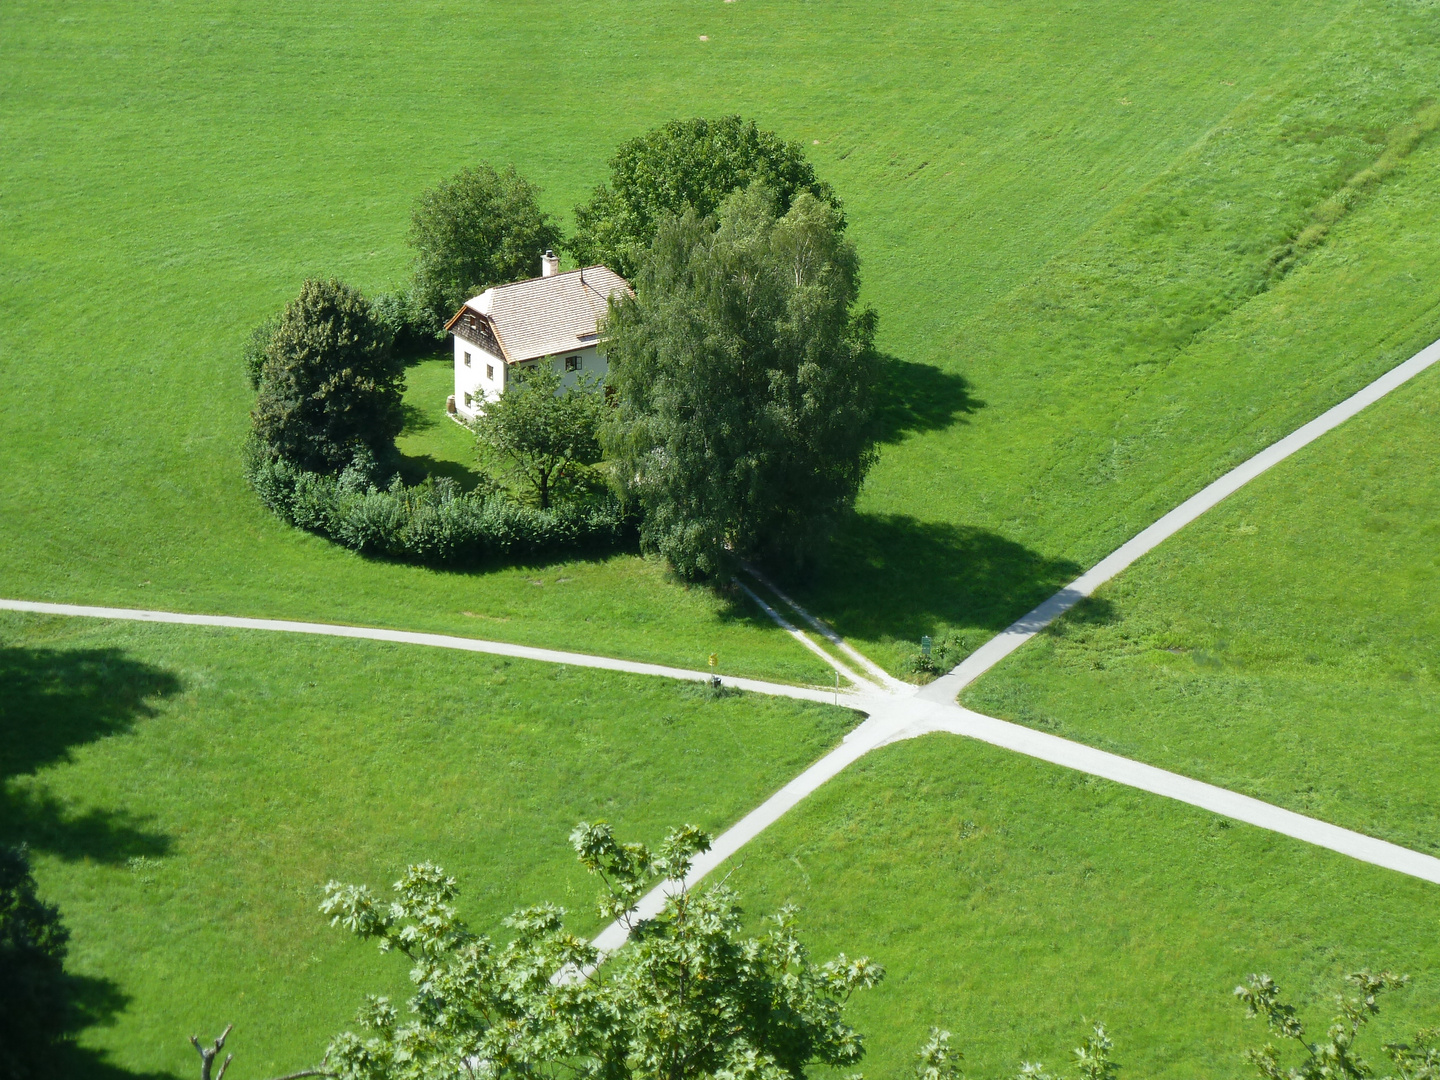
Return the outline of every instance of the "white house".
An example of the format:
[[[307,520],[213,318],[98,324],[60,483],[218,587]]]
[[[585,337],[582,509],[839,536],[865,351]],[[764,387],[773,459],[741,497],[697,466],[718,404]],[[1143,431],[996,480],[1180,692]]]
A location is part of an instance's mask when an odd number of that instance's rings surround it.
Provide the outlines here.
[[[630,292],[628,281],[602,265],[560,274],[556,256],[547,250],[542,259],[542,277],[491,288],[467,302],[445,327],[454,335],[454,411],[467,420],[473,419],[486,401],[497,399],[513,381],[518,370],[549,363],[562,373],[563,385],[572,385],[581,373],[603,378],[608,366],[596,347],[599,325],[606,313],[609,298],[616,292]]]

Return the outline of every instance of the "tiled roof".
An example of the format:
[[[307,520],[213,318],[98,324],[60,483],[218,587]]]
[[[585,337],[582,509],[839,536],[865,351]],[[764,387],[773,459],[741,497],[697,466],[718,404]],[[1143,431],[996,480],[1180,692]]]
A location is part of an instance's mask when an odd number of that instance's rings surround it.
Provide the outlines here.
[[[514,363],[573,350],[595,343],[598,324],[607,312],[607,302],[612,293],[631,290],[625,279],[602,265],[495,287],[468,301],[465,307],[486,316],[507,361]],[[447,330],[465,313],[463,309],[447,326]]]

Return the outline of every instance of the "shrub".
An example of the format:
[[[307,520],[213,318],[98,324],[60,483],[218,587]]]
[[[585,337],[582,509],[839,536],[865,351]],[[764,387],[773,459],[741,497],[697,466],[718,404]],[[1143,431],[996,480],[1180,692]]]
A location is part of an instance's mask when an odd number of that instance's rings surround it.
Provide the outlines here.
[[[264,503],[286,522],[328,538],[358,552],[437,565],[471,564],[494,558],[581,551],[611,550],[634,540],[634,525],[617,500],[608,496],[542,510],[517,503],[494,488],[464,493],[450,479],[431,479],[420,485],[405,486],[397,475],[385,488],[371,481],[371,463],[362,461],[336,476],[303,471],[283,460],[251,452],[246,475]]]
[[[375,317],[369,302],[356,290],[334,279],[326,281],[306,280],[298,297],[286,307],[263,349],[252,426],[256,445],[268,456],[283,459],[302,469],[321,472],[338,472],[362,447],[380,459],[394,456],[394,441],[403,426],[402,402],[404,366],[391,349],[391,334]]]
[[[444,324],[430,311],[416,301],[413,292],[403,290],[393,293],[382,293],[371,302],[375,318],[391,336],[393,350],[397,356],[407,358],[434,351],[438,343],[445,339]]]
[[[979,646],[977,642],[971,640],[977,635],[972,632],[948,632],[935,638],[928,656],[923,649],[918,649],[907,657],[901,666],[902,673],[915,678],[919,681],[927,681],[954,668]]]

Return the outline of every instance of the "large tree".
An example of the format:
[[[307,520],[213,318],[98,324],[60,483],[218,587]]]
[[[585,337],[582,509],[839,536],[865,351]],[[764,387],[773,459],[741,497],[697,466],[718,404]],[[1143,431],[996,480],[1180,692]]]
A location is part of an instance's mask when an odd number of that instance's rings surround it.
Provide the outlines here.
[[[758,183],[771,188],[783,214],[803,191],[838,209],[840,204],[829,184],[818,180],[799,143],[787,141],[734,114],[716,119],[675,120],[621,145],[612,160],[610,182],[597,188],[588,203],[576,209],[577,231],[569,246],[583,264],[605,264],[625,276],[633,276],[661,221],[690,209],[701,217],[714,214],[729,194]]]
[[[490,286],[537,276],[543,252],[561,245],[561,235],[554,222],[538,207],[538,190],[510,166],[498,171],[487,164],[466,168],[422,194],[413,210],[409,240],[416,252],[413,300],[436,320],[436,330],[467,300]]]
[[[793,911],[783,910],[765,933],[746,938],[736,896],[723,886],[696,892],[676,884],[659,914],[641,919],[633,910],[646,889],[661,880],[683,881],[695,856],[708,849],[710,838],[692,827],[677,829],[656,849],[617,842],[608,826],[580,824],[571,837],[580,859],[604,883],[600,914],[626,922],[631,943],[603,964],[596,949],[564,928],[563,911],[548,904],[521,910],[507,920],[504,945],[469,929],[455,914],[456,881],[432,864],[413,865],[395,885],[396,899],[387,904],[366,888],[331,882],[322,909],[335,923],[410,958],[415,992],[405,1015],[384,998],[369,998],[360,1016],[361,1033],[343,1033],[331,1042],[323,1070],[347,1080],[414,1080],[479,1075],[520,1080],[694,1080],[724,1076],[739,1080],[805,1080],[807,1065],[852,1066],[863,1056],[863,1040],[844,1020],[845,1003],[854,991],[878,984],[884,971],[866,959],[813,962],[797,935]]]
[[[252,418],[254,437],[261,453],[314,472],[336,472],[345,467],[362,447],[381,462],[394,456],[394,441],[403,426],[404,363],[393,354],[389,332],[376,320],[370,305],[358,291],[337,280],[308,280],[281,316],[259,354],[258,395]]]
[[[757,185],[726,200],[714,222],[690,211],[661,223],[636,280],[636,296],[613,300],[604,347],[610,365],[606,383],[618,391],[619,407],[603,436],[618,463],[617,476],[644,511],[641,540],[687,578],[720,575],[732,555],[790,566],[804,562],[854,500],[874,456],[873,394],[877,366],[873,349],[874,313],[856,308],[858,259],[834,207],[806,192],[782,216],[773,191]]]
[[[498,455],[534,494],[541,508],[549,508],[557,487],[575,479],[580,467],[596,464],[602,455],[597,433],[605,408],[599,387],[590,378],[561,390],[562,377],[554,367],[544,361],[540,367],[518,371],[515,383],[496,401],[486,403],[475,425],[482,456]]]
[[[0,845],[0,1076],[13,1080],[50,1078],[59,1073],[58,1050],[71,1021],[70,991],[63,968],[68,936],[55,907],[39,900],[25,850]]]

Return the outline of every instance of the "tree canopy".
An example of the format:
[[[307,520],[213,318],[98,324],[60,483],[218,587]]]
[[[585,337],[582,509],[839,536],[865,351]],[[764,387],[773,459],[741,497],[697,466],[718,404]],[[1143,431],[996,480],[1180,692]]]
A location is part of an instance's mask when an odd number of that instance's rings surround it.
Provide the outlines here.
[[[606,406],[595,381],[582,376],[578,383],[561,391],[562,377],[554,367],[543,361],[539,367],[519,370],[516,381],[498,400],[487,402],[475,425],[482,452],[487,449],[501,456],[513,471],[533,491],[542,509],[548,509],[558,486],[576,479],[577,466],[593,465],[601,459],[598,430]]]
[[[836,208],[804,191],[782,215],[774,192],[758,185],[729,196],[713,222],[691,210],[661,222],[636,278],[636,296],[613,299],[604,344],[609,366],[606,384],[618,390],[619,406],[603,434],[621,483],[643,509],[642,543],[661,554],[684,577],[703,578],[720,574],[731,556],[791,565],[805,562],[841,515],[851,508],[875,455],[873,395],[877,372],[873,311],[856,309],[859,261]]]
[[[1362,1080],[1376,1076],[1372,1065],[1361,1055],[1358,1043],[1364,1027],[1380,1010],[1377,998],[1383,993],[1407,986],[1409,977],[1387,971],[1376,974],[1364,969],[1345,976],[1355,993],[1335,996],[1336,1013],[1324,1037],[1310,1040],[1294,1006],[1282,1001],[1280,989],[1269,975],[1253,974],[1233,992],[1245,1007],[1247,1018],[1264,1018],[1270,1033],[1295,1051],[1296,1063],[1288,1068],[1281,1064],[1282,1050],[1271,1043],[1245,1052],[1244,1058],[1263,1080]],[[1382,1048],[1394,1068],[1383,1080],[1440,1080],[1440,1028],[1419,1031],[1411,1041],[1386,1043]]]
[[[57,1048],[69,1028],[71,994],[63,968],[69,934],[61,923],[58,909],[39,900],[25,850],[0,845],[0,1076],[17,1080],[48,1078],[58,1073]]]
[[[434,319],[437,332],[465,301],[490,286],[538,276],[542,253],[561,244],[560,230],[538,205],[538,190],[509,165],[498,171],[488,164],[466,168],[422,194],[413,208],[409,242],[416,252],[413,300]]]
[[[783,909],[761,935],[742,937],[739,899],[723,886],[695,892],[678,884],[654,918],[635,917],[635,902],[658,880],[683,881],[695,857],[709,848],[710,837],[693,827],[675,828],[658,848],[617,841],[608,825],[581,823],[570,837],[583,865],[602,880],[600,913],[626,923],[631,943],[604,963],[596,949],[564,928],[563,910],[548,904],[522,909],[505,921],[509,939],[503,945],[472,931],[456,915],[457,882],[431,863],[411,866],[394,887],[396,899],[387,904],[365,887],[330,882],[322,909],[334,923],[410,958],[415,989],[406,1018],[386,998],[369,997],[359,1017],[360,1032],[337,1035],[326,1054],[325,1073],[351,1080],[400,1080],[469,1075],[478,1061],[490,1079],[572,1077],[581,1080],[697,1080],[703,1076],[755,1080],[805,1080],[807,1065],[851,1066],[863,1056],[863,1039],[844,1019],[845,1004],[855,991],[877,985],[884,971],[869,960],[838,957],[817,965],[799,939],[793,909]]]
[[[314,472],[332,473],[344,468],[362,448],[382,462],[394,457],[394,441],[403,426],[404,364],[392,352],[389,332],[375,319],[370,305],[358,291],[337,280],[306,280],[297,298],[285,308],[264,346],[259,349],[258,395],[252,418],[254,438],[262,454]]]
[[[839,210],[841,205],[832,188],[818,179],[799,142],[788,142],[735,114],[714,119],[673,120],[620,146],[611,162],[610,182],[597,188],[588,203],[576,209],[577,232],[569,245],[582,264],[603,264],[628,277],[633,276],[661,221],[690,209],[701,217],[716,213],[728,194],[760,183],[772,190],[781,213],[788,211],[795,198],[805,192]]]

